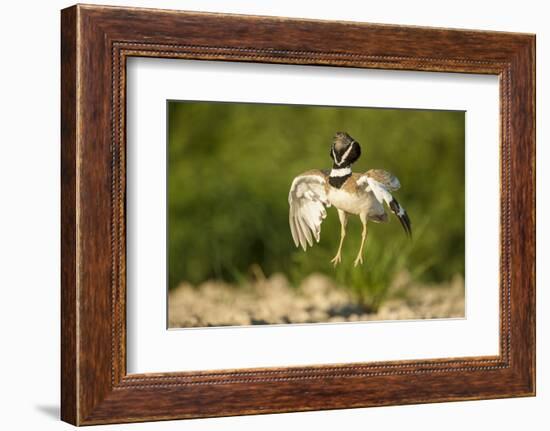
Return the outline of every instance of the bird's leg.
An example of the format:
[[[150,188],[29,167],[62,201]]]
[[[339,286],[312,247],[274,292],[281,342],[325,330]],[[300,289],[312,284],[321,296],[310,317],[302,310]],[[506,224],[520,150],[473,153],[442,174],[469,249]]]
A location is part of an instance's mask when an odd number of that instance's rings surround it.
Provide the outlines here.
[[[367,220],[366,215],[360,214],[360,216],[363,228],[362,231],[361,243],[359,251],[357,256],[354,262],[354,266],[356,266],[360,264],[363,264],[363,253],[364,245],[366,241],[368,231],[367,228]]]
[[[341,262],[341,251],[343,244],[344,239],[346,235],[347,218],[347,214],[346,212],[339,209],[338,210],[338,214],[341,226],[341,232],[340,241],[337,253],[336,255],[331,261],[334,265],[335,266],[339,263]]]

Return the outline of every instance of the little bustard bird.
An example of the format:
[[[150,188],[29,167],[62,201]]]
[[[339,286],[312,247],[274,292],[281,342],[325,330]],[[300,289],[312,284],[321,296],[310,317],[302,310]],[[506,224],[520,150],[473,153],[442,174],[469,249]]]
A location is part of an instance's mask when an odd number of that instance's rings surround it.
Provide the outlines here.
[[[354,265],[363,264],[363,251],[367,236],[367,223],[370,219],[375,222],[388,222],[388,217],[383,206],[384,202],[398,218],[407,236],[412,237],[411,224],[408,214],[390,193],[400,188],[400,181],[389,172],[379,169],[372,169],[364,173],[352,173],[351,166],[361,156],[361,148],[358,142],[345,132],[337,132],[330,150],[330,156],[333,161],[332,170],[312,170],[302,173],[293,179],[289,194],[289,221],[291,232],[295,245],[304,249],[313,245],[313,238],[319,243],[322,220],[326,217],[326,207],[334,206],[337,210],[341,226],[339,247],[336,255],[331,261],[335,266],[341,262],[341,252],[346,231],[348,216],[354,214],[359,216],[362,224],[361,244]]]

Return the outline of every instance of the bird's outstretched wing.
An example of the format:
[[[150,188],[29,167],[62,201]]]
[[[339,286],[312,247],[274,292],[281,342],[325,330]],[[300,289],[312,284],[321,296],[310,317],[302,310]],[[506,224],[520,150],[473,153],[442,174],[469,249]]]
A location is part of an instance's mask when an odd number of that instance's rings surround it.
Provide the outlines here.
[[[379,169],[372,169],[361,175],[357,181],[358,185],[366,188],[366,190],[371,191],[381,204],[385,202],[397,217],[406,233],[410,238],[412,235],[411,223],[407,213],[404,208],[400,205],[390,192],[398,190],[401,186],[399,180],[392,174],[386,171]]]
[[[292,235],[296,247],[301,246],[305,251],[308,245],[313,246],[313,237],[319,243],[320,237],[321,224],[326,215],[326,207],[330,206],[327,198],[326,187],[328,179],[327,175],[320,170],[311,170],[295,177],[290,188],[288,199],[289,203],[289,222]]]

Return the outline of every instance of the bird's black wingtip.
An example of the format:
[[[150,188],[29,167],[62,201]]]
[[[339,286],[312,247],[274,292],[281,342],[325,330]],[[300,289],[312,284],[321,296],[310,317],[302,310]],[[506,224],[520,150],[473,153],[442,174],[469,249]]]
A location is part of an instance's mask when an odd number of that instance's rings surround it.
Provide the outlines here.
[[[409,239],[412,239],[413,236],[412,231],[411,223],[409,217],[407,213],[405,213],[407,227],[407,231]]]
[[[410,219],[407,212],[405,210],[397,201],[394,197],[390,203],[390,207],[399,220],[408,238],[412,240],[412,229]]]
[[[402,215],[405,224],[406,226],[406,232],[409,239],[412,239],[412,229],[410,219],[407,212],[403,210],[404,212],[403,217]]]

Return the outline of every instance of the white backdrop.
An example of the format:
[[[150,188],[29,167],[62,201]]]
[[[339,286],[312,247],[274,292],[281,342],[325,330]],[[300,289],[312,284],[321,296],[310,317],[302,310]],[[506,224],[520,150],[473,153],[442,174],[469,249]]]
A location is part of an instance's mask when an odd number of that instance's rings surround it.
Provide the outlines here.
[[[344,68],[232,63],[166,59],[139,58],[128,61],[127,175],[129,179],[127,198],[127,231],[128,373],[342,363],[469,356],[489,356],[498,354],[499,314],[499,229],[496,221],[499,217],[499,82],[496,76],[449,73],[366,70]],[[166,330],[167,296],[160,294],[166,283],[166,103],[170,99],[271,103],[459,110],[465,111],[466,227],[466,318],[408,321],[262,326]]]
[[[3,296],[0,302],[0,318],[3,339],[0,363],[2,374],[0,392],[3,408],[0,417],[0,426],[5,429],[29,429],[52,430],[71,428],[57,420],[59,405],[59,67],[59,9],[72,3],[64,1],[7,2],[2,8],[1,25],[3,55],[0,84],[2,119],[0,130],[0,172],[2,204],[0,214],[0,284]],[[291,0],[240,1],[236,0],[156,1],[151,0],[115,1],[103,0],[104,4],[113,4],[227,12],[449,27],[532,32],[537,32],[537,107],[538,169],[538,262],[547,262],[550,257],[548,248],[550,231],[541,221],[549,218],[550,174],[542,168],[550,162],[550,150],[543,144],[548,142],[550,127],[544,119],[550,117],[549,68],[550,32],[544,2],[529,0],[521,2],[490,1],[484,2],[465,0],[453,3],[430,1],[361,2],[350,0],[325,3]],[[498,430],[545,429],[550,421],[548,407],[550,399],[549,344],[549,318],[550,298],[543,288],[549,281],[549,272],[539,263],[538,274],[538,397],[532,398],[288,414],[100,427],[95,429],[200,430],[245,430],[293,428],[318,429],[353,428],[425,430],[460,430],[488,426]]]

